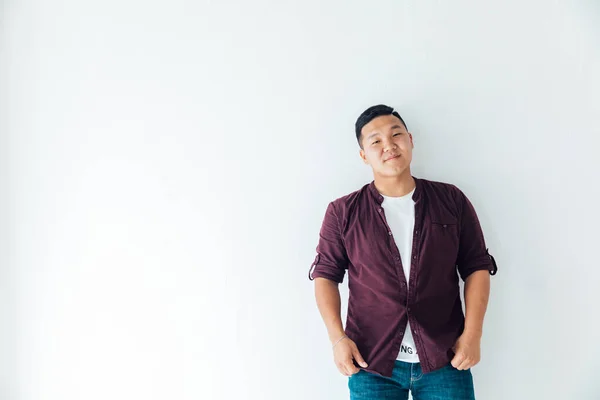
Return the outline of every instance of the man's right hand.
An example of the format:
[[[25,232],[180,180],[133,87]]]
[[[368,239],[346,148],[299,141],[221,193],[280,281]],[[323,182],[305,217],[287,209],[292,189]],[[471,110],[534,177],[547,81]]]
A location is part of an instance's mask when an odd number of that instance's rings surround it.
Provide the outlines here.
[[[353,363],[354,359],[361,367],[365,368],[369,366],[364,360],[359,351],[356,344],[350,338],[346,337],[336,344],[333,350],[335,363],[339,371],[346,376],[350,376],[360,371]]]

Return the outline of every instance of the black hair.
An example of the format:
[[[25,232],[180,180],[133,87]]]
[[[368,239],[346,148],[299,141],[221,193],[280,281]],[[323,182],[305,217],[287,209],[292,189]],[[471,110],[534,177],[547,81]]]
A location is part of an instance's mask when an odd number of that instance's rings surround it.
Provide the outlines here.
[[[393,108],[386,105],[381,104],[372,106],[367,109],[360,115],[356,121],[355,126],[355,131],[357,140],[360,147],[362,148],[361,139],[361,132],[363,127],[375,118],[380,116],[387,115],[392,115],[397,117],[402,123],[407,130],[408,129],[406,124],[398,112]]]

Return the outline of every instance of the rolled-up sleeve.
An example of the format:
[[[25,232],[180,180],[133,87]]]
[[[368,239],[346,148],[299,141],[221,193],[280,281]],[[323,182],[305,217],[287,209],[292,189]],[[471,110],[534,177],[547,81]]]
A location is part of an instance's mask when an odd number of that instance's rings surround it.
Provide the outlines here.
[[[325,216],[323,220],[319,235],[319,241],[316,248],[317,254],[309,271],[309,279],[313,280],[319,276],[338,283],[342,283],[349,263],[347,253],[341,235],[339,219],[334,203],[330,202],[326,210]]]
[[[480,223],[475,210],[469,199],[460,191],[460,204],[462,204],[462,209],[460,223],[460,231],[459,248],[457,258],[457,267],[462,280],[466,281],[467,277],[477,270],[488,270],[491,275],[495,275],[497,271],[497,267],[494,258],[490,255],[486,246],[484,237]]]

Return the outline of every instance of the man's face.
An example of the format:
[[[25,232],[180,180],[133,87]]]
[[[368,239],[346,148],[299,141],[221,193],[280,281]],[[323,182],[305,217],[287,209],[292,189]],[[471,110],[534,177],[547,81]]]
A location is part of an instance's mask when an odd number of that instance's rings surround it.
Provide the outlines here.
[[[363,147],[360,151],[360,155],[364,162],[372,167],[374,174],[388,177],[399,176],[409,167],[412,160],[412,150],[414,147],[412,136],[406,129],[403,123],[396,117],[392,115],[383,115],[375,118],[362,128],[362,132],[361,140]]]

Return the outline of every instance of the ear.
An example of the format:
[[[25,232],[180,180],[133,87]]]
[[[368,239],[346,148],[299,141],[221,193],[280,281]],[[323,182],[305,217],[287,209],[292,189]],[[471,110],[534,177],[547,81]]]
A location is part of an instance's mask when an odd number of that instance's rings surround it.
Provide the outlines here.
[[[410,141],[413,149],[414,149],[414,145],[413,138],[412,134],[410,132],[408,133],[409,135]]]
[[[359,153],[359,154],[362,159],[364,163],[368,165],[369,164],[366,158],[366,157],[365,153],[363,149],[361,149]]]

